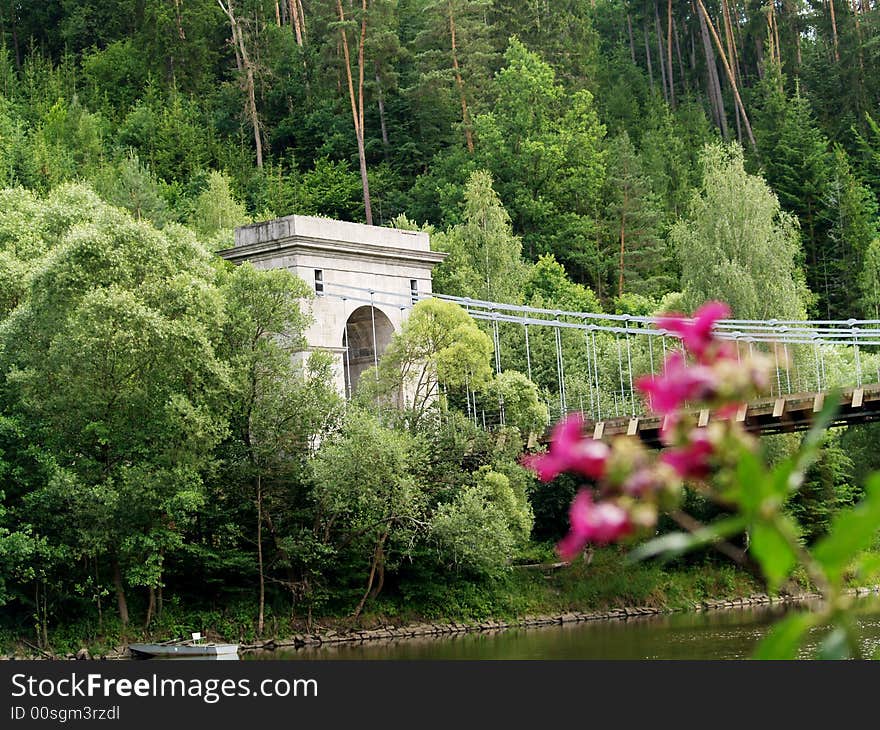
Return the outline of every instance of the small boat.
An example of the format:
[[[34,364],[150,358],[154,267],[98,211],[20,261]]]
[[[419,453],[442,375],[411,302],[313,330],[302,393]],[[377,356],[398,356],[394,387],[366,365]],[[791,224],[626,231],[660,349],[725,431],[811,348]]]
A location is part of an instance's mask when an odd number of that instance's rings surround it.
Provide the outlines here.
[[[192,640],[175,640],[159,643],[130,644],[128,648],[133,656],[144,658],[150,657],[165,658],[197,658],[236,659],[239,644],[203,643],[201,634],[193,634]]]

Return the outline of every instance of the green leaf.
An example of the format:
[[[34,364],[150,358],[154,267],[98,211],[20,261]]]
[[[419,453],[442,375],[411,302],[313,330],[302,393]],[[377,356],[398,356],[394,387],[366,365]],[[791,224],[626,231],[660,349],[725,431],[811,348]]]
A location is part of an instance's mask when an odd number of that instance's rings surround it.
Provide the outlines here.
[[[749,551],[758,561],[771,589],[778,588],[790,573],[796,564],[797,558],[793,550],[775,526],[765,523],[756,523],[751,530]]]
[[[864,579],[869,580],[880,572],[880,554],[874,553],[869,553],[862,556],[857,563],[856,570],[859,576]]]
[[[662,555],[665,561],[678,556],[690,550],[712,543],[739,532],[745,528],[747,522],[744,517],[737,516],[710,524],[692,533],[675,532],[667,534],[649,541],[640,545],[628,554],[627,558],[628,562],[635,562]]]
[[[746,516],[752,516],[758,511],[761,504],[768,491],[768,478],[765,469],[756,455],[750,451],[744,450],[739,457],[737,465],[737,493],[733,496]]]
[[[778,622],[759,644],[752,656],[753,659],[766,660],[788,660],[797,658],[797,652],[804,635],[815,623],[816,619],[812,613],[795,613]]]
[[[816,559],[822,566],[831,582],[839,581],[848,565],[864,550],[871,545],[880,527],[880,471],[869,477],[865,487],[866,496],[857,506],[837,514],[828,533],[816,546],[813,552]]]

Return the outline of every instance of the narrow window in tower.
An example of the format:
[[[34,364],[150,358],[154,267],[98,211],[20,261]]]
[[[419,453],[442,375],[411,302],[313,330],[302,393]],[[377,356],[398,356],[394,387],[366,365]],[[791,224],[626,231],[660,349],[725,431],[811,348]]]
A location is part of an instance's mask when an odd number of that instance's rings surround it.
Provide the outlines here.
[[[314,281],[315,293],[319,296],[323,295],[324,291],[323,271],[319,269],[314,269]]]

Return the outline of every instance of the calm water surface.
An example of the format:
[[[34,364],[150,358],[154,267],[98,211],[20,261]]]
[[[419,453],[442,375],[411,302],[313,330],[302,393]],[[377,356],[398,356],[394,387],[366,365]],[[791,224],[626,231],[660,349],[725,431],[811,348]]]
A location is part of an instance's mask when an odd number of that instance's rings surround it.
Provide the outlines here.
[[[242,654],[242,659],[497,659],[746,659],[775,620],[783,614],[781,607],[757,607],[644,617],[611,621],[599,621],[529,629],[513,629],[492,634],[484,633],[311,648]],[[880,648],[880,600],[874,598],[860,601],[858,619],[865,656],[873,656]],[[807,657],[822,638],[824,632],[817,629],[810,636],[802,654]],[[788,610],[808,610],[804,605]]]

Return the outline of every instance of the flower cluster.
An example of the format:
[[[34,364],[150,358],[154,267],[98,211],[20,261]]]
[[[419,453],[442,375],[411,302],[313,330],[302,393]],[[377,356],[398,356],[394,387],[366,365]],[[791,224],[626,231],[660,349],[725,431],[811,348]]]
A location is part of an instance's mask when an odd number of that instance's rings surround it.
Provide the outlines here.
[[[562,558],[570,561],[589,543],[606,545],[655,526],[659,511],[672,508],[681,498],[683,481],[696,482],[709,489],[707,480],[721,467],[728,465],[743,444],[754,449],[754,441],[733,417],[741,405],[767,386],[769,367],[764,356],[742,358],[730,342],[719,339],[712,332],[717,321],[730,315],[728,307],[720,302],[708,302],[689,318],[678,313],[658,318],[657,326],[680,338],[688,355],[675,351],[667,357],[662,374],[641,377],[636,385],[645,396],[650,409],[664,417],[661,439],[666,448],[658,457],[650,453],[637,438],[617,437],[610,446],[583,433],[584,419],[576,413],[556,424],[548,452],[525,457],[523,461],[543,481],[550,481],[565,472],[592,482],[592,488],[581,488],[570,507],[570,532],[556,547]],[[685,410],[690,405],[713,409],[714,418],[707,426],[698,427],[696,418]]]

